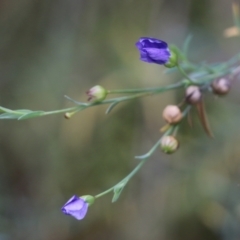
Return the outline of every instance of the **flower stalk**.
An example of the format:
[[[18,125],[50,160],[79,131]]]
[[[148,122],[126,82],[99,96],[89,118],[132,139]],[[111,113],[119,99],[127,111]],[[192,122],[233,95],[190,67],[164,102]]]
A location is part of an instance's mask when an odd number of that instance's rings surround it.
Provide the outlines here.
[[[196,106],[200,120],[206,133],[211,137],[213,137],[208,121],[203,101],[204,97],[204,93],[208,91],[215,94],[224,95],[230,91],[230,81],[239,74],[240,53],[236,55],[231,59],[225,62],[211,64],[203,63],[197,64],[190,62],[187,56],[188,45],[192,37],[187,39],[182,51],[174,46],[170,47],[165,41],[150,37],[142,37],[137,41],[136,46],[139,52],[141,61],[153,64],[162,65],[160,67],[171,68],[168,73],[179,71],[182,77],[178,82],[164,86],[160,86],[149,88],[123,89],[118,89],[108,90],[99,85],[90,88],[86,93],[88,97],[88,102],[79,102],[67,96],[64,96],[75,105],[73,107],[50,111],[35,111],[23,109],[13,110],[4,107],[0,107],[0,119],[11,119],[22,120],[56,114],[64,114],[65,118],[69,119],[77,113],[86,109],[100,105],[108,105],[106,114],[110,113],[112,109],[121,103],[149,96],[157,95],[172,90],[182,89],[185,93],[183,103],[176,105],[172,105],[168,104],[164,110],[162,115],[167,124],[161,130],[163,133],[162,137],[154,144],[148,152],[135,158],[140,160],[136,167],[125,177],[116,184],[108,189],[94,196],[86,195],[79,197],[75,195],[67,201],[62,208],[62,212],[79,220],[83,219],[88,211],[88,207],[93,204],[95,200],[109,193],[113,192],[112,202],[117,201],[121,194],[124,188],[130,180],[143,166],[158,148],[160,147],[163,152],[167,154],[172,154],[178,149],[179,143],[176,137],[181,123],[184,118],[189,115],[192,106]],[[235,23],[239,29],[239,9],[238,5],[233,5]],[[120,97],[108,98],[113,94],[120,94]],[[185,106],[183,111],[180,109]]]

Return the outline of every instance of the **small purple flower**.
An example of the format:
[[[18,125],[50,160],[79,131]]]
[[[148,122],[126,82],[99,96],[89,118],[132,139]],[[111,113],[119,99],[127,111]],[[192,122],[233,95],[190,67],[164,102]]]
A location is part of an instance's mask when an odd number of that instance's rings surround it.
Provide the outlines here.
[[[136,46],[140,52],[140,60],[150,63],[160,64],[162,65],[168,63],[170,59],[171,55],[171,53],[166,42],[154,38],[142,37],[141,37],[135,45],[137,45]]]
[[[74,195],[73,197],[69,199],[67,203],[61,209],[64,214],[73,216],[75,218],[78,220],[80,220],[84,218],[87,212],[88,208],[88,203],[83,200],[84,199],[77,197],[79,196]]]

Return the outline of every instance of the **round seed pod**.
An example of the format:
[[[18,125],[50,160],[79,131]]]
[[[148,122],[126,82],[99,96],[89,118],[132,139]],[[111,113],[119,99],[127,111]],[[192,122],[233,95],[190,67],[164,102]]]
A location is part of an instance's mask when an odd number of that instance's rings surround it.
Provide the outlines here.
[[[185,98],[187,103],[192,104],[196,104],[201,101],[202,95],[201,91],[200,91],[199,87],[195,86],[190,86],[186,89],[185,94]]]
[[[230,90],[231,86],[230,80],[227,78],[221,78],[217,79],[213,81],[211,87],[212,85],[212,89],[214,93],[219,95],[223,95],[227,94]]]
[[[182,113],[178,106],[174,105],[168,105],[168,107],[167,105],[163,111],[162,115],[164,120],[168,123],[171,124],[175,124],[180,122],[182,118]]]
[[[167,154],[171,154],[175,152],[178,148],[179,147],[179,143],[177,139],[175,137],[171,136],[163,136],[161,142],[160,147],[163,152]]]

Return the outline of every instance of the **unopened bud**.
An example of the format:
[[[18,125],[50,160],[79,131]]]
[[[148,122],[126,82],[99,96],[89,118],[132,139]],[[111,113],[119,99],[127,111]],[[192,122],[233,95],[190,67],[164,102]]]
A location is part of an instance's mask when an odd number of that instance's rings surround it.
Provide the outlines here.
[[[170,124],[175,124],[180,122],[182,118],[182,113],[178,106],[174,105],[168,105],[168,107],[167,105],[163,111],[163,114],[162,115],[165,121]]]
[[[224,95],[228,93],[230,89],[231,86],[230,81],[229,79],[225,78],[221,78],[214,80],[212,83],[212,88],[214,93],[220,95]]]
[[[64,115],[64,116],[66,119],[70,119],[77,111],[73,112],[66,112]]]
[[[86,92],[89,98],[88,97],[88,101],[93,100],[96,102],[103,101],[106,97],[108,93],[106,89],[105,89],[101,86],[100,85],[96,85]]]
[[[71,117],[71,113],[68,112],[64,114],[64,116],[66,119],[70,119]]]
[[[195,86],[188,86],[185,92],[186,103],[187,101],[190,104],[195,104],[201,101],[202,95],[201,91],[200,91],[199,87]]]
[[[179,143],[175,137],[171,136],[163,136],[161,140],[161,144],[160,146],[162,151],[167,154],[171,154],[175,152],[178,148],[179,147]]]

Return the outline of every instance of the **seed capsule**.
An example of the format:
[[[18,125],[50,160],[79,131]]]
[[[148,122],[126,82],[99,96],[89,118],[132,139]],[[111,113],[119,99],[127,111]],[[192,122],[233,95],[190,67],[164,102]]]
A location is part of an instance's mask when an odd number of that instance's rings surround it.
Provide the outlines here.
[[[221,78],[214,80],[212,83],[212,88],[214,93],[219,95],[223,95],[227,94],[230,90],[231,86],[230,80],[226,78]]]
[[[175,124],[180,122],[182,118],[182,113],[178,106],[174,105],[168,105],[168,107],[167,105],[163,111],[163,114],[162,115],[165,121],[170,124]]]
[[[175,152],[178,148],[179,147],[179,143],[175,137],[171,136],[163,136],[162,141],[161,139],[161,144],[160,146],[162,151],[167,154],[171,154]]]
[[[190,86],[186,89],[185,94],[186,102],[188,102],[190,104],[196,104],[201,101],[202,95],[201,91],[200,91],[199,87],[195,86]]]

